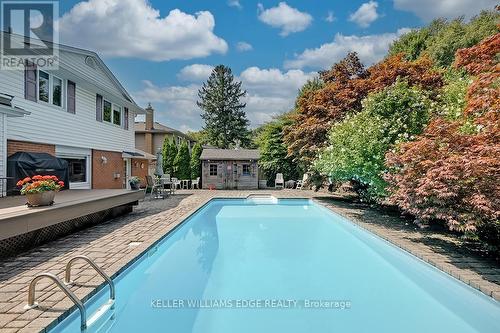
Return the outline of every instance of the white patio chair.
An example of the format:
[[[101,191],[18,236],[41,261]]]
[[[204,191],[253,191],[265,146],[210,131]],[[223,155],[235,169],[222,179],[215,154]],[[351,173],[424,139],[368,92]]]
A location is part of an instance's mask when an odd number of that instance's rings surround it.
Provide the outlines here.
[[[275,188],[279,188],[283,189],[284,187],[284,181],[283,174],[281,173],[277,173],[276,175],[275,184]]]
[[[200,177],[197,177],[196,180],[192,180],[191,183],[191,189],[199,189],[200,187]]]
[[[177,188],[181,189],[181,181],[175,177],[172,177],[171,180],[172,183],[174,188],[177,189]]]
[[[163,179],[155,177],[153,179],[153,183],[150,196],[150,200],[152,198],[158,199],[161,198],[163,199],[168,195],[166,191],[165,191]]]
[[[303,186],[307,179],[307,174],[304,174],[302,180],[298,180],[297,183],[296,189],[299,190],[303,188]]]

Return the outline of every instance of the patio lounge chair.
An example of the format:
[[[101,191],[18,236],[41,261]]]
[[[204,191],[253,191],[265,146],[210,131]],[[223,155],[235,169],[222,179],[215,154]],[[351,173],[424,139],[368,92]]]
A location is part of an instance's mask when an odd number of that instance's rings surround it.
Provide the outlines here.
[[[275,188],[279,188],[283,189],[284,187],[284,183],[283,174],[281,173],[277,173],[276,175],[275,184]]]

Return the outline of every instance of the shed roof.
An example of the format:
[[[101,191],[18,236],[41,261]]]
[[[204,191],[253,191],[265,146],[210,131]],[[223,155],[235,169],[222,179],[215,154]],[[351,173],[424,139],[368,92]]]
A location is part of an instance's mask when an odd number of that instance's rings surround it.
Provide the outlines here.
[[[253,149],[218,149],[204,148],[199,159],[204,160],[259,160],[260,156],[259,150]]]

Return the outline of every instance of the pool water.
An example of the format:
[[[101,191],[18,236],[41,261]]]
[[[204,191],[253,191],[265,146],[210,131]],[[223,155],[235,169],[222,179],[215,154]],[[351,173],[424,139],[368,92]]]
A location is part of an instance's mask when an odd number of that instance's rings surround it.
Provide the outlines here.
[[[116,278],[116,308],[94,326],[89,328],[89,332],[197,332],[201,333],[266,332],[500,332],[500,307],[499,303],[366,231],[312,201],[292,199],[274,201],[235,199],[217,199],[211,201]],[[75,311],[50,332],[80,332],[79,312]],[[89,315],[110,296],[107,287],[86,303]]]

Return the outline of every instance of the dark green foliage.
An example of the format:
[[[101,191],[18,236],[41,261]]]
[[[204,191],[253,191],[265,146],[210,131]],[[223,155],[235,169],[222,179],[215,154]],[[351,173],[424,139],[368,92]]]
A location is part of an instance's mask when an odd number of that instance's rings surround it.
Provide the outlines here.
[[[258,130],[256,136],[255,141],[260,151],[261,157],[259,161],[259,165],[270,183],[274,181],[277,173],[283,173],[285,179],[301,179],[300,171],[297,165],[297,163],[293,162],[292,158],[287,156],[287,148],[283,142],[283,127],[289,122],[288,115],[285,114],[262,126]]]
[[[315,169],[331,177],[334,182],[340,181],[352,181],[360,185],[361,194],[369,200],[373,200],[386,195],[386,183],[382,177],[385,170],[385,155],[396,143],[412,140],[415,135],[420,134],[427,123],[430,111],[431,102],[426,93],[419,88],[409,86],[405,81],[397,81],[396,83],[380,92],[371,94],[363,102],[363,110],[339,123],[335,124],[330,133],[329,142],[330,146],[321,152],[315,164]]]
[[[191,175],[190,160],[189,146],[188,148],[187,142],[184,141],[181,145],[177,154],[174,160],[174,170],[175,176],[179,179],[190,179]]]
[[[442,67],[448,67],[453,63],[455,56],[455,52],[459,49],[470,47],[476,44],[486,37],[493,35],[497,32],[496,26],[500,19],[500,14],[493,11],[484,11],[467,23],[461,18],[449,21],[442,19],[435,20],[428,26],[405,34],[393,43],[389,51],[389,56],[403,52],[409,60],[415,60],[424,53],[428,53],[437,66]]]
[[[205,122],[203,130],[206,134],[209,143],[218,147],[226,149],[236,145],[246,146],[249,142],[250,137],[248,128],[249,122],[244,111],[246,104],[241,102],[241,98],[246,95],[246,91],[242,90],[240,82],[235,81],[231,69],[222,65],[215,67],[210,76],[198,92],[199,100],[197,104],[203,111],[201,116]]]
[[[196,143],[192,149],[191,156],[190,166],[191,172],[191,179],[196,179],[196,178],[201,176],[201,162],[200,157],[203,149],[200,143]]]
[[[163,169],[166,174],[170,174],[171,177],[175,177],[175,174],[174,161],[177,155],[178,151],[174,138],[172,140],[168,146],[168,150],[166,154],[165,162],[166,168]],[[165,140],[168,140],[166,136]]]

